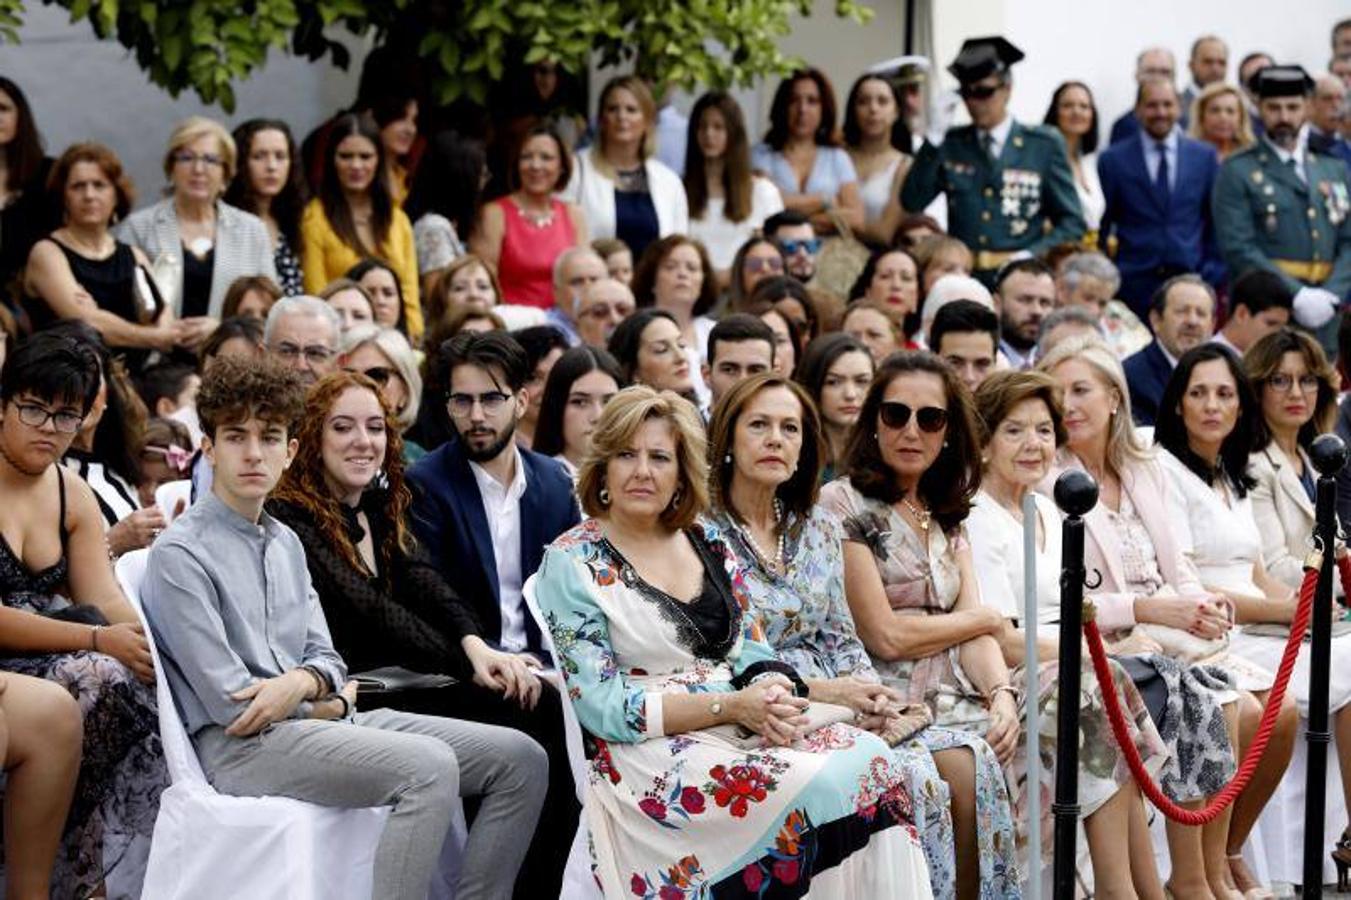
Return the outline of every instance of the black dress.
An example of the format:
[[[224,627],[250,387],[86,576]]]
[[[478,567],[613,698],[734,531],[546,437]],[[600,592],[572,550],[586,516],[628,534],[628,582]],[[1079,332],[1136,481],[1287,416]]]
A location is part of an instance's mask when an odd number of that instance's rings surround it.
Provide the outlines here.
[[[50,195],[45,188],[54,160],[49,157],[42,160],[32,178],[20,187],[18,196],[0,210],[0,298],[7,300],[18,295],[17,290],[11,295],[10,286],[25,265],[31,248],[38,240],[60,226],[60,209],[58,199]]]
[[[420,672],[453,675],[460,680],[450,687],[393,694],[373,705],[508,727],[529,735],[544,748],[550,761],[550,780],[543,809],[516,887],[516,898],[557,897],[580,813],[565,744],[561,697],[546,683],[534,710],[523,710],[519,704],[472,682],[472,668],[459,643],[464,636],[481,634],[477,617],[420,549],[395,555],[387,572],[375,577],[354,569],[320,528],[309,511],[293,503],[273,499],[266,504],[269,513],[296,532],[306,550],[307,566],[327,620],[335,648],[353,672],[394,665]],[[373,489],[362,500],[377,556],[388,532],[387,493]],[[350,535],[355,545],[363,536],[355,511],[344,508]],[[360,704],[364,709],[372,703],[363,697]]]
[[[143,854],[154,827],[161,792],[169,783],[160,741],[154,688],[139,682],[123,664],[108,655],[87,651],[19,656],[0,659],[0,670],[51,680],[66,688],[77,701],[83,717],[84,739],[81,768],[53,874],[53,897],[86,897],[120,864],[132,882],[138,884],[146,861]],[[61,615],[73,605],[60,594],[67,591],[68,576],[65,475],[57,466],[60,501],[60,537],[63,556],[54,564],[37,572],[30,571],[0,535],[0,603],[7,607],[45,616]],[[137,837],[146,839],[135,847],[131,846]]]

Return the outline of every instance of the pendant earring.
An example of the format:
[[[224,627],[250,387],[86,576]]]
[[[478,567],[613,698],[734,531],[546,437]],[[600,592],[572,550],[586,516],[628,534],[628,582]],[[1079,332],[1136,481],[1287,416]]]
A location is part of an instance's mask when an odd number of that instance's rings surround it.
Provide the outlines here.
[[[679,506],[682,496],[682,490],[678,488],[673,495],[672,499],[668,505],[668,509],[674,509]]]
[[[729,465],[733,462],[733,458],[731,454],[727,453],[724,457],[723,461],[725,465]]]
[[[597,496],[600,504],[603,507],[609,507],[611,502],[611,495],[607,487],[602,487],[598,492]]]

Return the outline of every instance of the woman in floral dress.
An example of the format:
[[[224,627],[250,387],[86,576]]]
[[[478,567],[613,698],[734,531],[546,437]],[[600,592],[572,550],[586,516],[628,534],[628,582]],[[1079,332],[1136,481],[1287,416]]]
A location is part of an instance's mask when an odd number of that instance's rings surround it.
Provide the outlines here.
[[[75,698],[82,714],[84,743],[80,772],[52,879],[53,897],[88,897],[115,868],[120,881],[138,895],[148,844],[167,777],[159,736],[149,648],[135,613],[121,593],[109,563],[102,516],[89,486],[54,463],[67,449],[100,388],[99,358],[91,346],[55,330],[40,333],[18,346],[6,361],[0,385],[0,495],[7,500],[0,509],[0,669],[57,682]]]
[[[933,896],[914,827],[905,776],[880,738],[840,721],[811,730],[804,683],[759,638],[754,618],[746,613],[745,576],[715,526],[697,520],[707,501],[705,444],[695,408],[675,395],[639,386],[620,392],[608,405],[592,436],[592,451],[579,472],[579,492],[590,519],[558,539],[545,554],[535,591],[580,725],[596,740],[585,796],[595,874],[606,896],[654,898],[782,896],[869,900]]]
[[[934,895],[949,898],[956,895],[956,868],[949,788],[934,757],[969,750],[989,773],[999,772],[998,762],[987,744],[976,734],[930,725],[927,706],[902,706],[894,689],[883,687],[864,646],[858,638],[845,599],[841,528],[830,514],[816,506],[819,471],[826,457],[820,419],[804,389],[778,376],[766,374],[739,382],[715,409],[709,428],[713,472],[710,482],[716,521],[746,572],[746,588],[769,645],[808,682],[812,698],[849,706],[866,719],[866,726],[893,744],[892,756],[906,773]],[[1013,826],[1007,796],[996,784],[986,799],[993,805],[981,815],[992,827],[986,833],[981,858],[989,860],[982,897],[1017,896],[1012,858]]]

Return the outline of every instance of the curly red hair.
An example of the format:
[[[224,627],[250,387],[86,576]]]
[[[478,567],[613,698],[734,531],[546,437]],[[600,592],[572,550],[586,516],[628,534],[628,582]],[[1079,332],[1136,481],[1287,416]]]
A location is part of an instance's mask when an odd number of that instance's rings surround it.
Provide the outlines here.
[[[349,535],[340,505],[327,486],[322,450],[324,429],[330,411],[340,396],[350,388],[366,389],[375,396],[385,417],[387,439],[383,468],[388,484],[387,499],[383,509],[371,513],[386,518],[392,526],[378,550],[382,573],[389,573],[396,552],[410,553],[414,548],[416,540],[406,524],[406,513],[412,499],[404,480],[403,440],[389,408],[382,398],[377,384],[367,376],[358,372],[338,371],[323,378],[313,386],[306,397],[305,408],[294,436],[298,443],[296,456],[272,495],[274,499],[300,506],[312,515],[320,531],[339,551],[345,560],[358,571],[368,571]]]

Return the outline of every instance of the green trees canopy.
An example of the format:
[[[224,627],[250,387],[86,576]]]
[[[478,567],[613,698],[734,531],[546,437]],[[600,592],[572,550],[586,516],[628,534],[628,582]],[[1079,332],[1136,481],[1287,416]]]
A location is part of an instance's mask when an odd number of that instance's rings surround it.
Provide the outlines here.
[[[175,95],[190,88],[206,103],[218,103],[229,112],[234,106],[233,84],[262,66],[270,49],[286,49],[315,61],[327,56],[341,68],[350,62],[347,48],[326,36],[325,29],[337,25],[357,35],[374,34],[378,43],[393,33],[417,35],[416,51],[430,63],[435,88],[443,104],[464,96],[482,103],[509,59],[550,60],[571,71],[584,71],[594,51],[603,65],[634,59],[638,72],[659,85],[725,87],[789,70],[797,62],[778,51],[777,40],[788,32],[792,15],[810,15],[813,0],[42,0],[69,10],[72,22],[88,21],[100,38],[115,39],[131,50],[152,81]],[[26,0],[0,0],[0,37],[16,43]],[[835,0],[835,14],[864,23],[873,12],[857,0]]]

